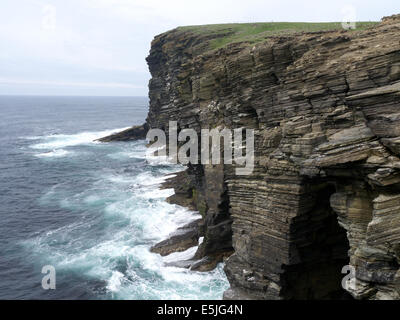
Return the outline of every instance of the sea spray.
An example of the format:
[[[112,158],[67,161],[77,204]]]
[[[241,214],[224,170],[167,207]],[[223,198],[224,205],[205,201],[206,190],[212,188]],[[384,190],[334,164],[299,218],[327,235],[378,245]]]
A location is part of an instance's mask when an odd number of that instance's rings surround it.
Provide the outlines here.
[[[69,183],[60,183],[44,194],[41,200],[43,206],[57,203],[60,208],[72,211],[81,216],[79,222],[54,230],[23,243],[32,250],[34,255],[45,257],[54,265],[60,274],[66,275],[79,273],[81,277],[91,280],[103,281],[104,290],[101,296],[116,299],[221,299],[223,291],[227,288],[227,282],[221,266],[209,273],[201,273],[173,267],[167,267],[166,263],[193,257],[197,247],[165,257],[150,253],[149,248],[158,241],[162,240],[179,227],[199,218],[199,214],[178,206],[167,203],[165,199],[173,194],[173,189],[160,189],[160,184],[180,170],[184,170],[181,166],[146,158],[145,142],[132,142],[115,145],[92,143],[87,138],[98,136],[99,133],[86,132],[81,134],[51,136],[42,138],[43,142],[34,144],[31,148],[44,150],[55,147],[66,148],[77,155],[72,158],[61,158],[54,160],[75,164],[82,160],[77,153],[86,153],[85,161],[100,157],[108,159],[104,168],[94,168],[86,173],[84,188],[80,188]],[[136,168],[132,159],[142,159],[145,163]],[[80,174],[77,171],[77,179],[73,182],[79,184]]]

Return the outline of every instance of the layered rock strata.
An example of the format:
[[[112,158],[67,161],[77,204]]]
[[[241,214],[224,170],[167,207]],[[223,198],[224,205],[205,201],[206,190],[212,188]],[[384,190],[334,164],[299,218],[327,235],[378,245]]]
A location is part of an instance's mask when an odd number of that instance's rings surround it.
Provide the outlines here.
[[[196,255],[196,259],[232,254],[226,261],[225,270],[231,286],[223,297],[228,299],[338,299],[352,297],[359,299],[400,299],[400,17],[385,18],[379,25],[362,31],[343,31],[300,33],[266,37],[264,41],[253,44],[245,42],[233,43],[216,50],[209,50],[210,40],[227,35],[215,33],[198,33],[185,29],[176,29],[156,37],[152,43],[150,55],[147,59],[152,76],[150,83],[150,109],[147,120],[148,127],[168,130],[169,121],[178,121],[179,129],[192,128],[199,132],[203,128],[249,128],[255,130],[255,168],[252,175],[240,176],[235,174],[235,165],[190,165],[182,181],[186,181],[174,201],[197,208],[203,216],[202,231],[204,240]],[[355,268],[356,284],[352,283],[345,292],[342,288],[342,267],[349,265]]]

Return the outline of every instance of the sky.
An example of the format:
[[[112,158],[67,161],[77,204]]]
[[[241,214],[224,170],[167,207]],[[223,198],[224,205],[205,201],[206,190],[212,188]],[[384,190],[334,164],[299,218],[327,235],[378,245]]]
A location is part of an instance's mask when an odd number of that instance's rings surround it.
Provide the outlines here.
[[[341,21],[348,19],[349,14],[358,21],[379,21],[382,17],[400,12],[400,0],[360,1],[337,0],[333,1],[309,0],[297,1],[279,0],[135,0],[0,0],[0,95],[74,95],[105,96],[147,96],[150,76],[145,59],[149,51],[151,41],[156,35],[179,26],[220,23],[290,21],[318,22]]]

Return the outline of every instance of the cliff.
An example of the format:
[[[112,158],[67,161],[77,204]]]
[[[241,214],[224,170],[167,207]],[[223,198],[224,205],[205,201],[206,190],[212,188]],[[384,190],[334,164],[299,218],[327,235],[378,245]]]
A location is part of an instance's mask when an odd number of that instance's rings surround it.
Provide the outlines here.
[[[350,265],[356,269],[357,286],[349,286],[348,291],[356,299],[400,299],[400,293],[400,39],[400,16],[392,16],[375,25],[349,31],[324,28],[278,30],[244,37],[232,26],[179,28],[158,36],[153,40],[148,62],[152,77],[149,85],[150,109],[147,120],[148,127],[168,130],[169,120],[178,121],[179,129],[192,128],[199,132],[201,128],[255,128],[255,170],[250,176],[235,175],[235,165],[189,165],[188,170],[168,183],[176,187],[177,193],[170,201],[194,207],[201,212],[203,219],[197,226],[188,227],[191,240],[178,249],[182,251],[204,235],[204,240],[194,260],[202,259],[200,265],[186,264],[194,269],[207,270],[226,257],[225,271],[232,287],[224,294],[224,299],[329,299],[350,297],[341,287],[343,266]],[[182,230],[174,240],[181,243]]]

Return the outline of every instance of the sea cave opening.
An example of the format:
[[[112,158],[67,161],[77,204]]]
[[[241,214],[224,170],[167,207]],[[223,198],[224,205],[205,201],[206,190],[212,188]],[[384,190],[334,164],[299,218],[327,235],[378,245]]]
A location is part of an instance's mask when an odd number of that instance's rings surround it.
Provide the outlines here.
[[[286,299],[350,300],[352,296],[342,287],[342,281],[346,274],[342,274],[343,267],[349,265],[349,253],[350,247],[346,230],[339,224],[337,215],[331,207],[330,198],[336,191],[335,183],[326,181],[320,182],[310,181],[307,185],[308,192],[302,197],[300,203],[304,209],[304,213],[296,217],[291,229],[292,243],[292,249],[291,256],[293,263],[285,267],[283,279],[283,294]]]

